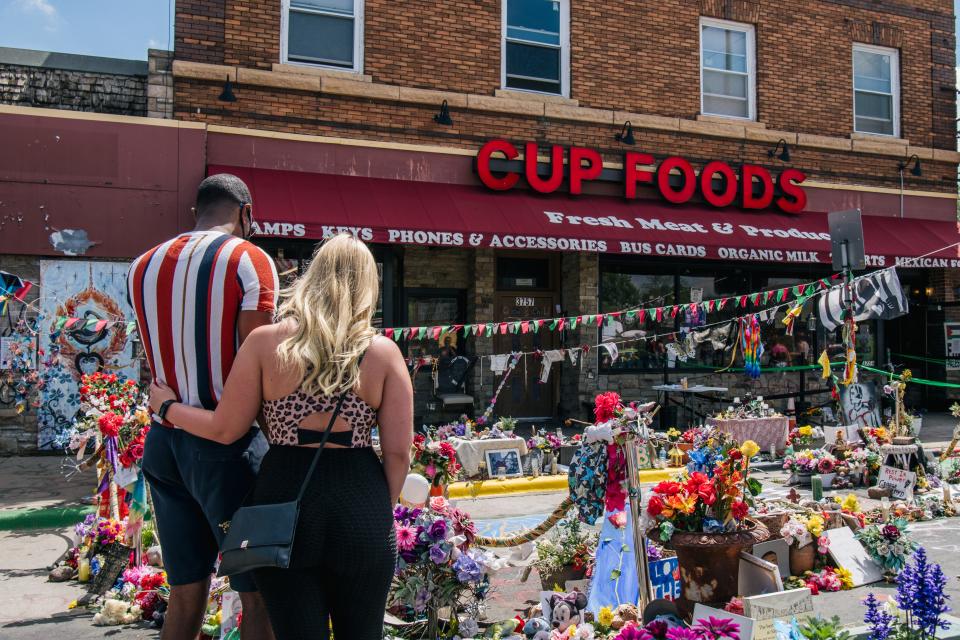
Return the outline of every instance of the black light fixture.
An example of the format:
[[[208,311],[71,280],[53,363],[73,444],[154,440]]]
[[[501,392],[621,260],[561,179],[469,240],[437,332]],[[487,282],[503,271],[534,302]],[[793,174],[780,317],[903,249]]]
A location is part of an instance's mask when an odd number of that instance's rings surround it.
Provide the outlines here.
[[[219,101],[226,102],[236,102],[237,99],[233,92],[232,84],[228,75],[221,93],[218,98]]]
[[[904,161],[902,159],[898,165],[898,170],[902,173],[911,162],[914,162],[913,166],[910,170],[911,175],[918,177],[922,176],[921,162],[918,155],[914,154]]]
[[[624,144],[631,145],[635,145],[635,140],[632,127],[630,121],[626,121],[623,126],[621,132],[615,134],[615,139]]]
[[[451,117],[447,100],[443,100],[439,113],[433,116],[434,121],[439,124],[448,126],[453,124],[453,121]]]
[[[790,158],[789,147],[785,139],[780,139],[773,150],[768,150],[768,157],[771,158],[777,157],[784,162],[789,162]],[[778,155],[778,150],[780,151]]]

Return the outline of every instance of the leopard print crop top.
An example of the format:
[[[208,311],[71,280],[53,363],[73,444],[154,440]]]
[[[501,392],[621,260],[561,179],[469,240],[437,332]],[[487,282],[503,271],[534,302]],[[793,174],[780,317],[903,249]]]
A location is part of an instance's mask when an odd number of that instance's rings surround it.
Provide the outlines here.
[[[335,410],[338,396],[315,396],[305,393],[299,386],[295,391],[279,399],[264,401],[262,407],[267,428],[266,433],[268,441],[274,445],[298,445],[319,442],[318,439],[301,438],[302,432],[313,436],[320,436],[324,431],[309,429],[300,429],[301,422],[306,418],[317,413],[329,413]],[[349,443],[336,436],[348,436],[346,431],[331,431],[329,442],[352,448],[372,447],[371,431],[377,420],[377,411],[351,390],[345,394],[339,416],[352,427]]]

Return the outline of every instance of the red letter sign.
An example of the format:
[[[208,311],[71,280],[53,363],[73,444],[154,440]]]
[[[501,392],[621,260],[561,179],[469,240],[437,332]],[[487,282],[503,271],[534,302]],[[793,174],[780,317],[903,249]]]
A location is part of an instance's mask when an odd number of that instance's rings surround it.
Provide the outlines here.
[[[696,177],[692,165],[685,159],[673,156],[666,159],[661,163],[657,171],[657,185],[662,196],[668,201],[675,204],[685,203],[691,199],[696,189]],[[674,191],[670,185],[670,173],[674,168],[678,169],[682,176],[683,184],[680,191]]]
[[[776,204],[783,211],[789,213],[801,213],[806,208],[807,202],[807,196],[804,189],[798,185],[803,182],[806,177],[804,173],[796,169],[791,168],[783,171],[778,178],[778,184],[783,195],[777,199]]]
[[[654,173],[647,170],[639,170],[639,166],[653,165],[655,161],[653,156],[648,154],[633,152],[626,152],[624,161],[625,183],[625,194],[627,198],[636,198],[636,188],[638,182],[652,183],[654,178]]]
[[[602,170],[602,158],[596,150],[579,147],[571,147],[569,154],[570,192],[575,195],[582,194],[582,180],[593,180],[599,176]],[[588,166],[584,167],[582,162],[585,159],[589,161]]]
[[[707,164],[700,173],[700,186],[703,197],[706,202],[717,207],[727,207],[735,201],[738,187],[737,178],[733,170],[728,164],[718,161],[714,161]],[[725,183],[723,192],[718,194],[713,189],[713,178],[716,173],[721,174]]]
[[[519,179],[519,174],[512,172],[508,172],[502,177],[493,176],[489,165],[492,153],[502,152],[509,161],[518,157],[519,153],[515,147],[507,141],[498,139],[487,142],[478,153],[477,164],[477,170],[480,178],[484,185],[493,190],[507,190],[513,187]]]
[[[528,142],[525,146],[525,176],[527,181],[534,190],[543,193],[550,193],[557,190],[563,180],[563,148],[558,145],[553,145],[551,151],[551,176],[545,180],[540,178],[537,172],[538,160],[538,148],[536,142]]]
[[[774,191],[773,184],[773,180],[770,173],[764,168],[760,166],[745,164],[741,169],[742,206],[746,209],[763,209],[769,207],[773,200]],[[759,179],[762,188],[760,197],[754,196],[753,190],[755,177]]]

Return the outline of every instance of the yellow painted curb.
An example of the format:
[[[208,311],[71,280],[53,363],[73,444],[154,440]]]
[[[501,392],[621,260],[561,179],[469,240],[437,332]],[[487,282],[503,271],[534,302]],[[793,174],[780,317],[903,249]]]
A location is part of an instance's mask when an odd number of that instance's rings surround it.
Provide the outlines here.
[[[489,496],[562,491],[568,491],[568,477],[564,475],[546,475],[537,477],[523,477],[500,480],[492,479],[452,483],[448,488],[448,497],[452,499],[475,498]],[[668,480],[682,469],[679,468],[640,470],[639,475],[640,484],[649,484]]]

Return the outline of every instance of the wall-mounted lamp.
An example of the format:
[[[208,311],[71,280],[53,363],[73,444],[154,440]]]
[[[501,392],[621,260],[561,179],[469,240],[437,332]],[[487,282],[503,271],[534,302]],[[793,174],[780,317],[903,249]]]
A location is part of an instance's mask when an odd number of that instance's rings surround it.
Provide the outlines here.
[[[635,140],[632,127],[630,121],[626,121],[623,126],[621,132],[615,134],[615,140],[627,145],[635,145]]]
[[[789,148],[785,139],[780,139],[774,149],[767,152],[769,158],[773,159],[775,156],[784,162],[790,162],[790,157]]]
[[[439,124],[448,126],[453,124],[453,121],[450,115],[449,108],[447,100],[443,100],[439,113],[433,116],[434,121]]]
[[[226,102],[236,102],[237,99],[233,92],[232,84],[228,75],[221,93],[218,98],[219,101]]]
[[[922,171],[921,162],[918,156],[915,154],[905,160],[901,160],[898,164],[898,171],[902,174],[911,161],[913,161],[913,166],[910,170],[911,175],[918,177],[922,177]]]

